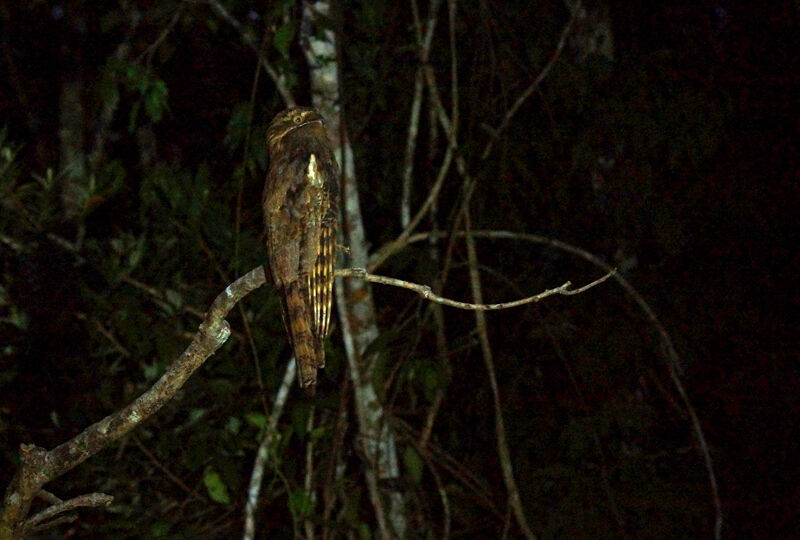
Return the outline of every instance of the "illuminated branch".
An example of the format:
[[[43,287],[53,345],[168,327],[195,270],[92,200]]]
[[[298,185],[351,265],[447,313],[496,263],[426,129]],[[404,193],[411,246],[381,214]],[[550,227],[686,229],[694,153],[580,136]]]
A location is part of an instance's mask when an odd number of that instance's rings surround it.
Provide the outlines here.
[[[370,282],[409,289],[416,292],[425,299],[435,303],[461,309],[479,311],[502,310],[540,301],[545,298],[555,295],[574,295],[579,294],[605,281],[616,274],[616,269],[610,270],[603,276],[577,289],[571,289],[572,283],[568,281],[558,287],[546,290],[538,294],[524,298],[506,302],[492,304],[460,302],[440,296],[434,293],[431,287],[389,277],[371,274],[366,269],[358,268],[336,270],[335,275],[339,277],[355,277],[364,279]]]
[[[77,436],[49,451],[34,445],[24,444],[20,446],[20,465],[6,492],[0,514],[0,540],[7,540],[20,537],[26,532],[69,519],[71,516],[55,516],[82,506],[96,506],[110,503],[111,498],[103,494],[84,495],[65,502],[50,500],[54,504],[32,518],[27,518],[34,497],[39,496],[47,500],[47,493],[42,490],[44,485],[74,468],[131,431],[154,414],[172,398],[188,379],[230,336],[230,328],[225,318],[231,309],[245,296],[265,283],[264,267],[259,266],[238,279],[219,294],[206,313],[203,321],[189,346],[167,369],[158,381],[148,390],[127,406],[87,428]],[[496,304],[473,304],[451,300],[435,294],[429,286],[412,283],[398,279],[370,274],[362,268],[336,270],[337,277],[353,277],[415,291],[427,300],[456,308],[480,311],[505,309],[539,301],[549,296],[579,294],[615,275],[614,271],[578,289],[570,289],[570,282],[527,298]],[[276,411],[285,400],[280,391],[276,403]],[[270,419],[270,429],[274,430],[275,418]],[[255,505],[251,497],[248,504]]]
[[[265,282],[263,267],[258,267],[228,286],[213,302],[192,341],[180,357],[173,362],[154,385],[130,404],[87,428],[77,436],[49,451],[34,445],[24,444],[20,446],[20,466],[7,489],[0,514],[0,540],[8,540],[21,537],[28,528],[36,527],[43,519],[37,516],[26,520],[32,501],[44,485],[74,468],[132,430],[163,407],[177,392],[196,369],[226,341],[230,334],[230,328],[225,317],[238,301]],[[59,503],[44,512],[52,513],[59,509]]]

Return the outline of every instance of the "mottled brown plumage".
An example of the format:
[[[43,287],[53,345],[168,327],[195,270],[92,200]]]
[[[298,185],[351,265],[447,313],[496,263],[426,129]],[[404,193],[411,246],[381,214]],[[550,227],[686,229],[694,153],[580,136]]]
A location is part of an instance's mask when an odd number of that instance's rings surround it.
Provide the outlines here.
[[[301,387],[308,388],[316,384],[317,369],[325,366],[323,343],[329,332],[332,302],[334,250],[337,225],[339,171],[322,118],[313,108],[295,107],[279,113],[272,121],[267,131],[267,141],[270,158],[270,166],[264,187],[263,206],[270,273],[282,300],[284,324],[296,357]]]

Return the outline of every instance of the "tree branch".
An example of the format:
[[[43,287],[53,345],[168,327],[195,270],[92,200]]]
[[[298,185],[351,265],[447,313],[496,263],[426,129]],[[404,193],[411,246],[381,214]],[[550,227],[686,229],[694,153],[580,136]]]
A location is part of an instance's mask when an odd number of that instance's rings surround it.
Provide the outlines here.
[[[155,413],[169,401],[189,378],[230,336],[230,328],[225,318],[231,309],[245,296],[265,283],[264,267],[259,266],[238,279],[216,297],[189,346],[168,368],[154,385],[129,405],[87,428],[77,436],[49,451],[31,444],[22,444],[20,448],[20,467],[7,489],[0,514],[0,540],[8,540],[21,537],[28,525],[33,526],[50,517],[81,506],[94,505],[79,497],[63,503],[57,502],[52,506],[26,522],[32,500],[47,483],[69,471],[135,428]],[[354,277],[413,290],[430,301],[457,308],[480,311],[504,309],[538,301],[549,296],[578,294],[604,281],[613,275],[614,271],[578,289],[570,289],[570,282],[524,299],[497,304],[471,304],[447,299],[433,293],[430,287],[392,278],[369,274],[362,268],[336,270],[336,277]],[[279,391],[265,441],[269,439],[286,396]],[[251,495],[248,504],[254,507],[255,503]],[[293,376],[290,368],[285,379]]]
[[[243,24],[237,19],[217,0],[208,0],[208,4],[227,22],[239,33],[243,42],[256,53],[262,66],[274,83],[278,91],[287,107],[291,107],[295,105],[294,97],[289,89],[286,81],[286,77],[279,73],[263,55],[261,49]]]
[[[371,274],[364,268],[336,269],[335,276],[340,277],[355,277],[364,279],[370,282],[409,289],[416,292],[425,299],[435,303],[465,310],[486,311],[506,309],[540,301],[545,298],[555,295],[576,295],[604,282],[611,277],[616,275],[616,269],[609,269],[605,275],[577,289],[571,289],[571,282],[567,281],[562,285],[525,298],[507,302],[490,304],[461,302],[446,298],[434,293],[430,286],[418,284],[395,278]]]
[[[285,370],[284,375],[273,402],[273,408],[256,455],[247,494],[247,501],[245,509],[245,528],[242,540],[253,540],[255,536],[255,517],[258,500],[262,484],[264,472],[269,456],[270,449],[278,435],[277,425],[287,400],[290,388],[296,377],[296,364],[294,358],[290,358]]]
[[[66,521],[73,521],[77,518],[74,516],[61,516],[56,518],[57,515],[82,507],[108,506],[112,501],[113,497],[100,493],[92,493],[76,497],[72,499],[54,504],[31,518],[25,523],[25,532],[32,531],[44,530],[60,523],[62,519]]]
[[[608,272],[613,272],[613,277],[644,313],[656,330],[663,346],[670,378],[681,398],[688,414],[694,435],[697,439],[708,475],[713,504],[715,509],[714,529],[716,538],[720,538],[723,519],[721,503],[713,462],[701,424],[687,393],[680,379],[683,374],[682,362],[668,333],[651,307],[628,281],[598,257],[580,248],[564,242],[539,235],[498,230],[476,230],[469,233],[476,237],[512,239],[549,245],[575,255]],[[408,244],[427,239],[432,235],[445,236],[444,231],[434,233],[418,233],[407,238]],[[460,236],[465,234],[462,230],[453,234]]]
[[[476,329],[480,340],[483,359],[486,367],[493,398],[497,447],[503,479],[507,489],[509,503],[522,533],[529,540],[536,540],[535,536],[531,530],[522,505],[517,482],[514,475],[512,459],[508,445],[502,412],[502,405],[494,366],[493,355],[489,338],[485,315],[482,311],[476,311]],[[478,303],[482,303],[482,287],[478,267],[477,251],[474,238],[470,233],[471,228],[470,209],[468,208],[469,200],[465,199],[464,220],[467,233],[465,237],[466,241],[468,256],[470,281],[473,297]]]
[[[44,485],[72,469],[132,430],[156,412],[173,397],[195,370],[225,342],[230,334],[230,327],[224,318],[233,306],[242,298],[265,282],[264,268],[259,266],[227,287],[213,302],[192,341],[180,357],[173,362],[157,382],[147,391],[129,405],[87,428],[74,438],[49,451],[34,445],[23,444],[20,448],[20,467],[7,489],[0,514],[0,540],[7,540],[20,537],[24,531],[24,523],[34,497]]]
[[[364,472],[369,495],[381,538],[406,537],[408,518],[404,495],[401,491],[380,489],[380,481],[394,481],[400,477],[400,472],[395,439],[385,410],[373,381],[374,353],[367,353],[369,345],[378,337],[377,316],[369,283],[338,281],[336,287],[336,302],[350,375],[353,384],[355,408],[358,420],[359,442],[363,451]],[[366,264],[368,247],[362,216],[353,154],[342,109],[340,63],[342,56],[336,31],[341,27],[342,21],[329,0],[304,0],[299,40],[309,66],[313,106],[327,119],[332,143],[341,167],[341,232],[349,245],[353,263],[362,267]]]
[[[576,8],[563,30],[557,45],[550,58],[534,80],[517,99],[509,110],[507,111],[498,127],[492,130],[491,137],[487,143],[481,155],[481,160],[487,159],[493,147],[494,143],[499,137],[503,131],[507,130],[511,120],[521,106],[539,86],[560,56],[567,38],[571,31],[576,19],[576,14],[580,11]]]
[[[415,22],[414,26],[417,36],[417,40],[421,47],[419,52],[420,66],[416,69],[414,90],[404,160],[401,206],[401,225],[405,230],[409,225],[410,221],[411,193],[411,186],[413,175],[414,161],[422,99],[424,80],[423,70],[428,61],[433,34],[435,29],[436,17],[441,0],[432,0],[429,15],[425,25],[424,38],[422,31],[416,0],[410,0]]]

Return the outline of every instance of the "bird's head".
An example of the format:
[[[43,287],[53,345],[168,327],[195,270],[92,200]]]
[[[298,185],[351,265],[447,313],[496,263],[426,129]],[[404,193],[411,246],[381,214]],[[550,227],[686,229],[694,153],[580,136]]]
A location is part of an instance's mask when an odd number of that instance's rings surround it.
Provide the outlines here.
[[[279,146],[286,135],[296,130],[312,125],[322,128],[324,124],[323,118],[317,111],[312,108],[306,107],[294,107],[285,110],[277,114],[270,123],[267,130],[267,140],[268,146],[271,152]]]

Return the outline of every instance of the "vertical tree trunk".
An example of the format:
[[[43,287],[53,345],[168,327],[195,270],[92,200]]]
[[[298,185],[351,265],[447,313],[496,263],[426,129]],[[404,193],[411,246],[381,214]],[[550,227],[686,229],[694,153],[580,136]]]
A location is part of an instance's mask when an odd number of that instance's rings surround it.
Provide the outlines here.
[[[86,15],[81,5],[71,2],[64,6],[69,11],[62,21],[64,33],[60,58],[61,73],[60,82],[58,140],[59,147],[60,187],[62,207],[67,221],[74,221],[77,227],[74,238],[74,247],[80,250],[85,230],[83,221],[86,199],[87,166],[85,149],[86,115],[83,104],[84,91],[83,52],[87,37]]]
[[[407,523],[403,495],[395,490],[387,494],[388,507],[384,508],[384,499],[378,487],[379,482],[398,478],[399,472],[395,439],[372,382],[373,357],[363,355],[367,347],[378,335],[375,311],[371,288],[366,281],[339,279],[337,285],[337,303],[354,391],[361,441],[370,496],[383,538],[401,538],[405,536]],[[328,27],[316,23],[322,20],[330,21],[331,5],[327,0],[304,2],[301,40],[310,68],[313,104],[324,116],[329,124],[329,131],[343,172],[342,185],[343,195],[342,214],[343,234],[351,253],[352,264],[357,267],[366,267],[367,251],[352,153],[340,107],[336,36]]]
[[[80,214],[80,185],[85,175],[86,169],[84,150],[85,115],[83,105],[82,49],[86,31],[85,20],[80,14],[74,14],[68,20],[70,24],[65,30],[67,34],[63,41],[69,45],[62,51],[60,64],[62,69],[59,99],[59,124],[58,128],[59,162],[62,181],[61,192],[63,205],[68,219]]]

